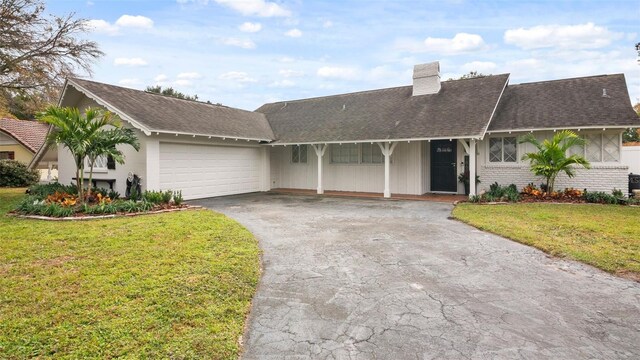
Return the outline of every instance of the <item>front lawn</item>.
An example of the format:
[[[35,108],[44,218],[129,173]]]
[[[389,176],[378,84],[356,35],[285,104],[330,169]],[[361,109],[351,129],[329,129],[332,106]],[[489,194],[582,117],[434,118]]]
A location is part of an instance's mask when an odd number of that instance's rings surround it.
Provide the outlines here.
[[[197,358],[236,359],[240,351],[238,343],[259,277],[259,249],[253,236],[238,223],[222,215],[206,210],[199,210],[101,220],[60,222],[19,219],[3,215],[14,208],[24,193],[24,189],[0,189],[0,359],[61,357],[66,358]]]
[[[537,248],[555,256],[566,257],[587,263],[607,271],[640,280],[640,208],[614,205],[522,203],[503,205],[477,205],[463,203],[456,206],[452,213],[455,218],[479,228]]]

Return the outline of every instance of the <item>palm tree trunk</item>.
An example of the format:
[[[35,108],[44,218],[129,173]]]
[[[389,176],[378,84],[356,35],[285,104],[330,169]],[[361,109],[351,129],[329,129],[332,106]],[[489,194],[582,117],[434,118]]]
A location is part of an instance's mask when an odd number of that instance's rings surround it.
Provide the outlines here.
[[[84,167],[83,165],[84,161],[85,160],[80,157],[76,157],[76,164],[77,170],[76,174],[77,174],[76,178],[78,190],[78,198],[79,196],[81,202],[84,202],[83,176],[84,171]]]
[[[89,175],[88,192],[86,192],[90,195],[91,195],[93,182],[92,183],[93,177],[93,170],[95,162],[95,158],[89,158],[89,164],[90,168]]]

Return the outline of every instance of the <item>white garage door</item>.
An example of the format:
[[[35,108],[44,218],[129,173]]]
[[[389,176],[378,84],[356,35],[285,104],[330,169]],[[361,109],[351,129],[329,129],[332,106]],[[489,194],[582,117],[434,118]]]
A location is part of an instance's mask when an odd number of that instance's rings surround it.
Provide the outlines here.
[[[167,143],[160,143],[160,185],[161,189],[181,190],[185,199],[193,199],[260,191],[260,149],[244,147],[214,146]]]

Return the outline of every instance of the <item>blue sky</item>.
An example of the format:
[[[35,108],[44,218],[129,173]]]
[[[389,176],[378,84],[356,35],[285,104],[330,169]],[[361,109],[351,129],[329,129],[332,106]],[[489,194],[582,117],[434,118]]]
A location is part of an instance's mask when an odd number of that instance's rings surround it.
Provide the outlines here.
[[[640,98],[640,65],[634,45],[640,40],[640,1],[449,1],[375,1],[157,0],[117,1],[57,0],[48,2],[48,12],[60,15],[72,11],[89,20],[92,30],[87,36],[98,43],[106,55],[94,67],[93,80],[141,89],[149,85],[171,86],[187,94],[198,94],[201,99],[252,110],[267,102],[302,98],[411,84],[412,65],[439,60],[443,79],[456,77],[473,70],[492,74],[511,73],[511,84],[601,74],[625,73],[633,104]]]

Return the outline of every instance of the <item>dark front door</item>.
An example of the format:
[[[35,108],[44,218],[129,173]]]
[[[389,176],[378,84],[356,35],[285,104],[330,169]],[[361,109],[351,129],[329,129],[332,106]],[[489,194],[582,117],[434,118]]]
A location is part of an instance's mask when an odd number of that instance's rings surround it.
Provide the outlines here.
[[[442,140],[430,141],[431,173],[431,191],[453,192],[457,192],[457,172],[456,167],[457,157],[456,153],[457,147],[457,141]]]

